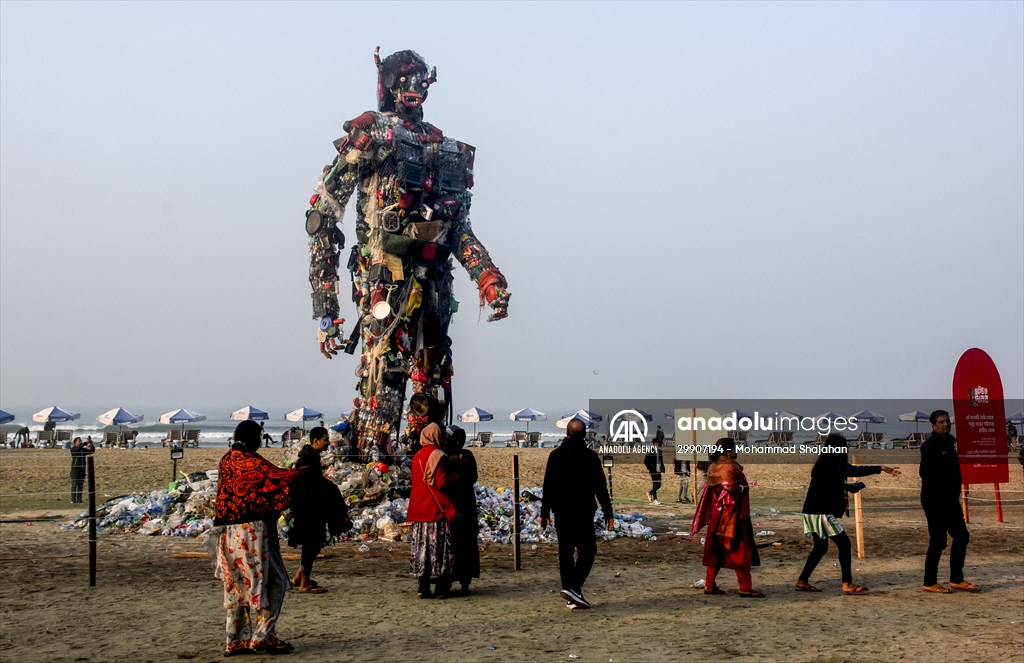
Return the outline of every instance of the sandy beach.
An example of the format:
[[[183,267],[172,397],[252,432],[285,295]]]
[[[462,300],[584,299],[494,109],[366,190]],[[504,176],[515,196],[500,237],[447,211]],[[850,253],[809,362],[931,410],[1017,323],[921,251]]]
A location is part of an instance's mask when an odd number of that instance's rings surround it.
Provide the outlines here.
[[[569,613],[559,598],[555,545],[524,545],[521,572],[512,570],[512,547],[493,544],[483,546],[483,570],[472,597],[437,601],[416,600],[414,583],[408,576],[408,543],[371,542],[366,553],[353,541],[327,548],[315,572],[327,595],[288,595],[278,629],[298,647],[288,661],[484,660],[605,661],[733,660],[744,661],[856,661],[935,660],[937,652],[964,661],[1020,660],[1024,653],[1024,511],[1020,465],[1010,465],[1011,482],[1002,486],[1004,523],[997,524],[991,487],[973,487],[967,577],[985,589],[979,594],[932,595],[919,591],[927,533],[917,501],[918,481],[914,455],[892,456],[884,462],[901,461],[902,477],[868,477],[864,500],[866,558],[854,560],[854,579],[872,589],[864,596],[842,596],[834,548],[811,578],[822,594],[795,593],[791,588],[810,547],[802,537],[799,514],[810,466],[745,462],[751,480],[755,530],[769,530],[754,583],[769,596],[760,602],[736,596],[734,575],[725,570],[719,580],[730,595],[709,598],[691,585],[703,576],[700,541],[676,534],[688,529],[693,507],[674,503],[678,480],[668,477],[659,508],[642,499],[648,485],[642,467],[622,466],[615,473],[615,510],[647,512],[658,538],[654,542],[626,538],[599,544],[597,564],[586,588],[595,610]],[[0,450],[0,661],[216,661],[222,659],[223,629],[222,589],[203,558],[175,554],[200,552],[197,540],[110,533],[99,535],[97,587],[89,588],[86,533],[58,528],[80,511],[69,508],[67,451]],[[165,487],[171,472],[166,450],[100,450],[95,454],[98,500]],[[511,449],[476,449],[482,483],[511,486]],[[548,449],[519,449],[523,487],[540,484]],[[188,473],[214,468],[222,450],[190,450],[178,468]],[[265,450],[272,461],[280,461],[282,449]],[[853,537],[853,518],[843,521]]]

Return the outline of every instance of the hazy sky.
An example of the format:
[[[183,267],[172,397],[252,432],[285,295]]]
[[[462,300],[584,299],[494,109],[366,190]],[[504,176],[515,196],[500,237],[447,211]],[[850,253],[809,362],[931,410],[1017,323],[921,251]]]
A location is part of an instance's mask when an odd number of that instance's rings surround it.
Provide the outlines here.
[[[472,220],[511,285],[510,319],[493,324],[478,315],[476,291],[461,267],[455,276],[461,309],[453,321],[456,408],[480,405],[498,413],[528,405],[558,415],[595,397],[889,398],[948,397],[953,367],[962,351],[977,345],[994,357],[1009,396],[1024,392],[1024,3],[667,3],[85,3],[3,2],[0,6],[0,406],[20,414],[55,403],[87,413],[125,404],[154,414],[180,406],[343,409],[354,394],[356,358],[345,355],[328,362],[317,352],[310,302],[303,212],[344,121],[375,107],[374,45],[384,54],[411,47],[439,69],[424,114],[448,135],[478,147]],[[351,208],[344,229],[353,241]]]

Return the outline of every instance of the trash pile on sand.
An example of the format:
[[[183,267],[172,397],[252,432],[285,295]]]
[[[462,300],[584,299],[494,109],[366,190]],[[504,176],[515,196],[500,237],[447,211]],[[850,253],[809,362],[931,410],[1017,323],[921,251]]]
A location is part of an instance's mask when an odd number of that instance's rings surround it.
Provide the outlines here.
[[[97,528],[102,531],[119,531],[150,535],[196,537],[212,527],[217,486],[216,471],[183,476],[164,489],[145,494],[132,494],[114,498],[97,507]],[[405,522],[408,503],[409,472],[407,466],[393,467],[380,463],[364,464],[336,461],[325,470],[325,475],[339,486],[349,505],[353,527],[340,540],[373,540],[396,541],[408,540],[408,527]],[[514,506],[511,488],[496,488],[477,484],[476,491],[481,542],[510,543],[513,539]],[[556,541],[552,527],[545,531],[540,528],[540,487],[521,490],[520,502],[521,526],[520,541],[528,543]],[[614,530],[603,530],[601,514],[597,512],[594,520],[599,526],[599,539],[610,540],[621,536],[653,539],[652,529],[643,524],[643,514],[615,514]],[[88,526],[88,515],[83,513],[74,520],[62,525],[62,529],[82,529]],[[290,515],[286,510],[278,521],[282,538],[286,539]]]

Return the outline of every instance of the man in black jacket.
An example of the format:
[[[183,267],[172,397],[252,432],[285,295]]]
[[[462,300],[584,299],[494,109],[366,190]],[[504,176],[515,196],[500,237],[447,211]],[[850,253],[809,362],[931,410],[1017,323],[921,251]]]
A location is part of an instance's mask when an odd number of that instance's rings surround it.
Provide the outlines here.
[[[72,503],[83,503],[83,490],[86,473],[86,457],[94,452],[94,450],[84,446],[81,437],[75,437],[73,444],[70,450],[71,458],[71,467],[70,471],[71,483],[71,499]]]
[[[950,435],[951,424],[948,412],[936,409],[929,417],[934,432],[921,447],[920,477],[922,481],[921,501],[927,521],[929,533],[929,544],[926,555],[923,585],[924,591],[936,593],[951,593],[950,589],[937,582],[938,566],[942,552],[947,546],[947,532],[953,538],[950,554],[950,588],[972,592],[980,591],[977,586],[964,580],[963,570],[969,536],[959,499],[962,479],[954,437]]]
[[[547,529],[552,512],[559,546],[559,567],[562,590],[560,594],[567,602],[569,609],[592,607],[582,594],[582,587],[592,568],[596,555],[596,536],[594,527],[595,499],[600,505],[609,530],[613,528],[613,513],[600,459],[596,452],[586,447],[585,426],[581,420],[573,419],[567,425],[567,436],[549,456],[544,479],[541,518],[541,527]]]

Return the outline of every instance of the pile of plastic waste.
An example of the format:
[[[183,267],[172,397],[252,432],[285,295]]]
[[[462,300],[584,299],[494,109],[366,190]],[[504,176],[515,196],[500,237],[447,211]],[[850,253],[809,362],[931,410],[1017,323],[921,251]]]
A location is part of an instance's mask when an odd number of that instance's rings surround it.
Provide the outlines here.
[[[150,535],[195,537],[212,528],[217,485],[214,472],[183,476],[163,490],[115,497],[97,508],[97,526],[100,531],[119,531]],[[407,467],[390,467],[382,463],[359,464],[338,460],[325,470],[325,475],[339,486],[349,505],[353,527],[340,540],[373,540],[396,541],[408,540],[407,513],[409,476]],[[514,503],[511,489],[491,487],[477,484],[476,488],[480,542],[509,543],[513,540]],[[521,542],[531,543],[556,541],[553,528],[541,530],[540,519],[542,488],[530,488],[521,491],[520,502]],[[599,511],[595,515],[599,538],[610,540],[621,536],[654,539],[652,529],[643,524],[643,514],[615,514],[614,529],[606,530]],[[87,513],[63,525],[62,529],[81,529],[88,526]],[[286,510],[278,521],[282,538],[286,539],[291,515]]]

